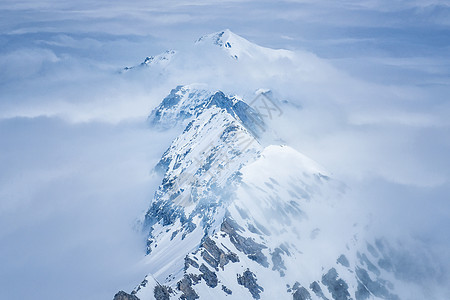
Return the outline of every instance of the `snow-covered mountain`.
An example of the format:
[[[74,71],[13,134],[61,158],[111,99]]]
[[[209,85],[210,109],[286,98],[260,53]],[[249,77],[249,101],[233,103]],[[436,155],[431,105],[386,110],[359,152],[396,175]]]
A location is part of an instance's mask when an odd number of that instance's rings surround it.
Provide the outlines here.
[[[150,56],[145,58],[145,59],[142,63],[137,66],[130,67],[126,67],[125,66],[124,71],[126,71],[137,68],[138,67],[143,67],[148,66],[146,67],[157,66],[164,66],[171,62],[173,56],[177,54],[175,50],[166,50],[165,52],[155,56]]]
[[[210,34],[203,36],[196,41],[196,45],[209,47],[210,46],[221,48],[233,58],[237,60],[246,58],[249,59],[262,58],[266,59],[293,58],[293,52],[282,49],[272,49],[259,46],[235,34],[228,29],[223,31]]]
[[[296,300],[319,299],[326,300],[401,299],[398,288],[408,284],[396,277],[398,267],[392,258],[393,248],[383,239],[366,240],[362,235],[363,226],[355,224],[344,215],[336,217],[336,211],[345,195],[345,186],[314,161],[272,137],[265,118],[258,110],[248,104],[253,99],[241,99],[235,95],[193,84],[176,87],[153,111],[148,119],[149,125],[163,131],[177,126],[182,130],[162,156],[155,169],[162,179],[143,221],[144,231],[148,234],[147,255],[143,262],[149,274],[130,294],[120,292],[114,299],[292,299]],[[228,59],[237,61],[262,57],[268,60],[277,57],[291,57],[290,51],[268,49],[253,44],[227,30],[200,38],[196,43],[218,48]]]

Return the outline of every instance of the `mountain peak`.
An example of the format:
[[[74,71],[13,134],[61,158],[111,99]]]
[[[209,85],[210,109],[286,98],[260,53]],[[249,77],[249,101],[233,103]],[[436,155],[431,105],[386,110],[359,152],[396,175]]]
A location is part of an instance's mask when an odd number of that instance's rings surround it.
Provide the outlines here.
[[[260,136],[265,129],[264,122],[261,117],[257,112],[235,96],[226,95],[220,91],[213,91],[207,90],[202,84],[191,84],[193,85],[178,86],[170,92],[168,96],[164,98],[160,105],[153,110],[148,119],[149,123],[153,126],[161,129],[170,128],[178,125],[182,125],[186,126],[191,120],[206,109],[215,106],[229,113],[232,117],[237,119],[255,136]]]
[[[157,66],[164,67],[168,65],[171,61],[173,57],[177,54],[177,51],[173,50],[167,50],[162,53],[154,56],[147,56],[144,61],[137,65],[129,67],[126,67],[122,70],[127,71],[138,68],[147,67],[152,67]]]
[[[250,54],[254,48],[260,47],[250,42],[244,38],[234,33],[230,29],[226,29],[221,31],[205,35],[199,38],[196,42],[196,44],[211,44],[218,47],[222,48],[230,54],[236,60],[240,58],[242,54]]]
[[[196,43],[208,42],[212,42],[213,44],[218,46],[227,48],[231,48],[231,44],[228,40],[235,40],[236,38],[246,40],[236,34],[234,34],[231,30],[227,29],[224,30],[204,35],[197,40]]]
[[[168,50],[159,54],[146,57],[144,61],[134,66],[124,68],[122,71],[139,70],[149,70],[159,77],[164,77],[179,71],[184,70],[199,75],[201,79],[196,79],[197,82],[208,82],[209,75],[207,79],[201,75],[203,73],[208,74],[214,68],[221,68],[228,64],[230,58],[236,61],[253,64],[260,69],[264,68],[267,74],[277,73],[279,63],[285,64],[286,60],[294,61],[296,57],[295,53],[291,51],[282,49],[274,49],[261,46],[246,39],[228,29],[208,34],[202,36],[191,45],[182,51]],[[233,66],[238,66],[242,64],[233,64]],[[198,72],[200,67],[203,72]]]
[[[289,146],[273,143],[266,145],[258,135],[258,112],[238,98],[219,91],[203,90],[198,85],[176,87],[149,116],[149,123],[158,127],[183,125],[184,131],[175,138],[162,156],[156,168],[162,176],[161,184],[157,189],[143,221],[143,228],[148,234],[145,263],[149,274],[131,294],[141,299],[232,299],[275,299],[324,299],[345,300],[384,299],[399,300],[394,285],[393,268],[389,246],[378,240],[370,241],[357,238],[358,228],[352,222],[328,220],[336,213],[336,206],[343,192],[341,184],[330,176],[321,166]],[[229,41],[224,32],[207,38]],[[342,238],[335,239],[336,232],[342,232]],[[262,93],[271,93],[267,89],[258,91]]]

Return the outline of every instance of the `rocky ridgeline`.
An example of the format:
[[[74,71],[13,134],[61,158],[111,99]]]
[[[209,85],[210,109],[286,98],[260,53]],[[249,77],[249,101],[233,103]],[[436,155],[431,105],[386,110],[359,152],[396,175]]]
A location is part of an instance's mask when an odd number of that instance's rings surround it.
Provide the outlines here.
[[[174,140],[162,156],[156,168],[162,176],[162,181],[145,216],[144,229],[148,233],[147,264],[152,271],[131,294],[119,291],[113,300],[182,299],[191,300],[205,297],[205,288],[216,295],[215,299],[267,299],[267,294],[273,293],[273,285],[278,285],[286,294],[276,294],[279,299],[310,300],[316,299],[327,300],[364,300],[376,297],[383,299],[398,300],[393,283],[383,277],[395,269],[386,247],[381,240],[373,245],[363,242],[364,251],[357,251],[349,247],[331,263],[321,266],[320,277],[304,279],[296,278],[296,266],[302,257],[302,243],[312,243],[321,230],[315,227],[307,241],[298,233],[298,229],[308,223],[307,207],[321,191],[332,183],[332,179],[295,151],[278,146],[271,147],[279,156],[287,156],[288,166],[283,169],[290,174],[284,179],[277,179],[272,172],[262,173],[254,181],[242,180],[242,169],[251,163],[260,161],[268,147],[264,148],[259,141],[265,130],[263,119],[257,112],[238,98],[219,92],[211,92],[190,87],[179,86],[168,95],[149,117],[149,125],[161,130],[178,126],[184,129]],[[238,196],[249,192],[251,197],[242,199]]]

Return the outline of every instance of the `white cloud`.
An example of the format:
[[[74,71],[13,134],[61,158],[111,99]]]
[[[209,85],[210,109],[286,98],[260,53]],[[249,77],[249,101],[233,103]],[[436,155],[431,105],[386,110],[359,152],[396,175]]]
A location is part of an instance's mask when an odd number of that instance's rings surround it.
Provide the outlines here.
[[[2,55],[0,58],[0,69],[2,70],[0,74],[0,79],[4,83],[10,80],[25,79],[41,71],[45,64],[50,64],[58,62],[59,58],[50,49],[23,49]]]
[[[113,125],[95,122],[73,125],[58,119],[41,117],[36,119],[18,118],[0,121],[0,139],[8,142],[2,149],[0,160],[2,171],[0,178],[0,196],[2,200],[0,208],[0,238],[4,246],[0,251],[2,259],[2,286],[9,286],[9,297],[28,298],[34,296],[41,298],[89,299],[110,298],[119,288],[128,289],[141,280],[146,273],[137,264],[142,257],[143,237],[133,230],[136,219],[145,211],[157,181],[149,175],[151,166],[156,163],[155,159],[168,143],[168,135],[149,131],[141,122]]]
[[[450,174],[449,106],[448,51],[446,9],[439,13],[426,6],[446,5],[445,1],[344,1],[286,1],[276,5],[270,1],[181,2],[115,1],[77,1],[1,1],[2,28],[0,35],[0,168],[0,235],[2,246],[2,272],[8,273],[5,290],[11,297],[68,299],[67,292],[73,299],[110,297],[119,288],[130,290],[146,272],[133,267],[144,246],[130,228],[134,220],[150,201],[152,189],[158,182],[149,177],[148,172],[170,141],[170,137],[147,131],[144,118],[175,85],[199,82],[251,99],[257,88],[271,88],[280,100],[288,100],[304,109],[284,108],[283,117],[274,121],[275,129],[288,143],[319,162],[353,187],[355,198],[373,210],[374,216],[404,233],[419,233],[444,253],[449,244],[438,242],[439,226],[448,226],[448,207],[446,203]],[[257,43],[276,48],[284,47],[296,50],[292,56],[262,63],[242,60],[239,67],[225,57],[217,61],[213,49],[200,49],[191,44],[199,35],[228,27]],[[172,67],[153,74],[144,70],[120,74],[120,68],[140,63],[146,56],[158,54],[167,48],[181,50]],[[412,225],[416,219],[427,226]],[[48,276],[42,276],[42,269],[47,270]]]

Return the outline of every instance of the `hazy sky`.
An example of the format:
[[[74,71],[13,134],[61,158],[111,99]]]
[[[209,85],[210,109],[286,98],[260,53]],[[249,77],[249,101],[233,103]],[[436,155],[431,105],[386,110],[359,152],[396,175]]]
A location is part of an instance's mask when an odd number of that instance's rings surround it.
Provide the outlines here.
[[[308,63],[316,69],[314,80],[297,84],[290,80],[273,83],[274,94],[304,107],[300,113],[287,111],[274,125],[284,140],[323,165],[351,187],[350,195],[372,210],[381,232],[393,224],[399,235],[413,236],[419,245],[444,262],[449,260],[450,170],[450,6],[447,1],[189,1],[22,1],[2,0],[0,4],[0,265],[0,286],[4,297],[10,299],[110,299],[118,289],[131,290],[147,272],[138,264],[144,253],[144,239],[132,230],[136,220],[147,208],[159,179],[150,176],[151,169],[170,142],[170,136],[151,131],[145,123],[146,117],[177,82],[174,78],[164,84],[157,85],[151,75],[119,73],[122,68],[140,63],[146,56],[158,54],[166,49],[189,50],[193,42],[202,35],[227,28],[253,42],[268,47],[295,50],[312,59]],[[442,285],[449,281],[445,269],[435,277]]]

